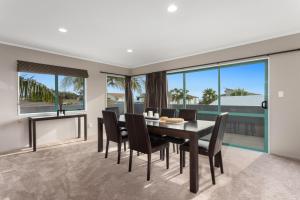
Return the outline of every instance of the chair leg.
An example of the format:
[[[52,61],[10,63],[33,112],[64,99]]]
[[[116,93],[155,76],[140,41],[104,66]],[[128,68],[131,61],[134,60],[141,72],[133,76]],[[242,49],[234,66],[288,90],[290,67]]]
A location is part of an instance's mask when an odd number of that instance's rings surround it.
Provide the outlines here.
[[[186,166],[185,157],[185,151],[182,151],[182,166],[185,167]]]
[[[222,155],[221,150],[218,154],[219,160],[218,158],[219,161],[221,173],[222,175],[224,173],[223,166]]]
[[[160,160],[164,160],[165,155],[164,154],[164,150],[160,150]]]
[[[177,155],[179,152],[179,146],[180,145],[176,144],[176,149]]]
[[[147,181],[151,180],[150,179],[151,167],[151,153],[149,153],[148,156],[147,172]]]
[[[139,156],[139,152],[137,152],[137,156]]]
[[[209,155],[209,159],[211,174],[213,186],[214,185],[216,184],[215,181],[214,165],[213,161],[213,157],[210,157]]]
[[[122,141],[118,142],[118,160],[117,164],[120,164],[121,152],[121,146],[122,142],[120,142]]]
[[[124,141],[124,152],[126,152],[126,141]]]
[[[173,151],[175,154],[175,144],[173,142]]]
[[[109,140],[107,138],[106,145],[106,149],[105,158],[109,157],[108,156],[108,152],[109,144]]]
[[[183,152],[184,151],[180,150],[180,174],[184,173],[183,172]]]
[[[166,148],[166,168],[169,169],[169,144]]]
[[[133,150],[130,149],[130,153],[129,162],[129,172],[131,172],[132,168],[132,159],[133,155],[132,157],[133,153]]]

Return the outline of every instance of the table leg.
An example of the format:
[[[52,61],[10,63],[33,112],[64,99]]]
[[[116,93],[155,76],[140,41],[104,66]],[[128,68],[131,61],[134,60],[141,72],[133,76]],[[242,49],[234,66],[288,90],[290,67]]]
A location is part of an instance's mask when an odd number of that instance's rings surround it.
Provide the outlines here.
[[[190,139],[190,191],[194,193],[197,193],[199,188],[199,180],[198,163],[198,139],[197,134],[193,133],[195,134],[191,134]]]
[[[29,119],[29,125],[28,123],[29,131],[29,147],[32,147],[32,121],[33,120]]]
[[[81,117],[78,117],[78,138],[81,138]]]
[[[84,118],[84,139],[86,142],[87,138],[87,115],[85,115]]]
[[[102,152],[103,150],[103,122],[102,118],[98,118],[98,152]]]
[[[35,153],[36,149],[36,121],[35,120],[31,121],[33,122],[32,127],[33,125],[33,150]]]

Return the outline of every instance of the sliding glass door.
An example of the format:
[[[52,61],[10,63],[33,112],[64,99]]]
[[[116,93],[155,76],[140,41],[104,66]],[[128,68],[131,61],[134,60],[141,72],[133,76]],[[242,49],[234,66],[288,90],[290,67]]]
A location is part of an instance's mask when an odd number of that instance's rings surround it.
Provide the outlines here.
[[[176,96],[171,91],[180,91],[180,102],[174,106],[174,102],[169,106],[175,108],[189,108],[198,110],[198,119],[207,120],[214,120],[217,114],[228,111],[230,116],[226,128],[226,132],[224,138],[224,143],[228,145],[240,147],[267,152],[268,150],[268,137],[267,139],[268,121],[267,117],[268,115],[267,107],[268,91],[268,73],[267,69],[268,65],[267,60],[258,60],[260,61],[247,62],[235,64],[218,66],[213,66],[209,68],[178,72],[168,75],[168,80],[172,85],[169,84],[169,94],[173,94],[172,101]],[[209,135],[207,137],[203,139],[209,139]]]
[[[220,85],[221,93],[220,100],[221,112],[229,112],[230,116],[228,120],[224,142],[231,145],[244,147],[252,149],[256,149],[262,151],[267,151],[267,111],[266,102],[268,97],[267,84],[267,61],[258,61],[224,66],[220,68]]]

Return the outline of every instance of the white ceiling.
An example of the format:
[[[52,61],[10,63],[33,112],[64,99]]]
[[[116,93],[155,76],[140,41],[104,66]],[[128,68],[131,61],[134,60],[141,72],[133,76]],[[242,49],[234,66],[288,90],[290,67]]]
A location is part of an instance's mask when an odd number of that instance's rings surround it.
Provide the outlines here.
[[[300,0],[49,0],[0,0],[0,41],[57,53],[125,67],[135,67],[214,50],[290,34],[300,32]],[[171,3],[178,4],[178,11],[172,14],[167,12],[167,6]],[[57,31],[60,26],[68,29],[68,33],[64,34]],[[133,53],[127,53],[126,49],[133,49]]]

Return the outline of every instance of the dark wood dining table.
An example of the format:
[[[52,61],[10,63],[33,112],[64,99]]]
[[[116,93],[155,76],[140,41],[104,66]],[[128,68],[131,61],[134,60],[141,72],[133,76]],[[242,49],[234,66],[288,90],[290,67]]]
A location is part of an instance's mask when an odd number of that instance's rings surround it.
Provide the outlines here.
[[[161,123],[157,120],[158,121],[152,120],[146,120],[148,130],[151,134],[164,135],[176,137],[185,139],[189,139],[190,143],[190,192],[197,193],[199,188],[198,153],[198,139],[211,133],[213,127],[215,123],[214,121],[210,121],[200,120],[185,122],[181,124],[173,124]],[[103,152],[103,118],[99,116],[98,121],[98,152]],[[126,127],[125,116],[121,115],[118,121],[119,126]]]

